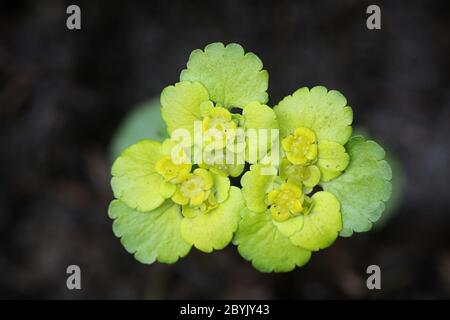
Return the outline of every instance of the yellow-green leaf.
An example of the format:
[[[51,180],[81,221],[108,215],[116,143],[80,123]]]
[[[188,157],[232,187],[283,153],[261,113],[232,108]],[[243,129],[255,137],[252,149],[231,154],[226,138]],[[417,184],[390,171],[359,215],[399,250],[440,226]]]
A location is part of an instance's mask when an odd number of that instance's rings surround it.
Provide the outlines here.
[[[121,243],[129,253],[134,254],[135,258],[139,261],[146,264],[150,264],[156,261],[164,263],[175,263],[180,257],[184,257],[189,253],[191,246],[182,239],[180,231],[180,226],[182,217],[179,206],[168,200],[158,208],[152,211],[146,212],[139,212],[127,206],[119,200],[113,200],[110,205],[108,213],[111,219],[114,219],[113,228],[114,234],[121,239]]]

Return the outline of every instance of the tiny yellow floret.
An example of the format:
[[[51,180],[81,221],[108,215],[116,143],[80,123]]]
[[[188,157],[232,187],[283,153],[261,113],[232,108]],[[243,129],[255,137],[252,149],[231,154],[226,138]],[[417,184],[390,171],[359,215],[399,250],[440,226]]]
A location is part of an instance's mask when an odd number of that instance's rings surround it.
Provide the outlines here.
[[[293,216],[300,214],[303,210],[303,205],[304,196],[300,187],[290,183],[283,183],[279,188],[272,191],[268,193],[268,197],[267,199],[270,206],[269,209],[271,213],[273,219],[280,222],[284,221]]]
[[[232,139],[235,137],[237,125],[233,120],[230,112],[226,108],[216,106],[209,111],[208,115],[204,117],[202,123],[202,127],[204,134],[204,140],[205,144],[210,145],[215,149],[221,149],[226,147],[227,141]]]
[[[284,150],[289,161],[295,164],[300,165],[304,164],[311,163],[317,158],[317,143],[316,136],[314,132],[307,128],[300,127],[300,128],[295,129],[294,133],[286,137],[282,141],[282,146]]]
[[[197,168],[193,173],[189,174],[185,180],[180,184],[178,185],[174,195],[172,196],[172,200],[176,203],[182,205],[188,205],[192,207],[199,207],[206,201],[211,198],[210,196],[212,191],[213,183],[213,179],[211,173],[207,170],[201,168]]]
[[[156,162],[155,167],[155,171],[161,175],[167,181],[175,184],[180,183],[186,179],[189,174],[191,170],[192,165],[189,163],[183,163],[177,164],[173,162],[170,156],[164,156]]]

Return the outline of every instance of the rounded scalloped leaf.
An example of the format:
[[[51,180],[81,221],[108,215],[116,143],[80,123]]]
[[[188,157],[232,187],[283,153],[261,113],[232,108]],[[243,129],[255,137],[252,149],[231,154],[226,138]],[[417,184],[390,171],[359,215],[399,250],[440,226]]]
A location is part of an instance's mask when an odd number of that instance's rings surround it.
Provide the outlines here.
[[[277,118],[273,109],[266,105],[258,102],[252,102],[244,107],[241,120],[246,131],[246,157],[247,161],[254,163],[261,158],[263,158],[272,147],[273,142],[279,138],[278,131],[276,135],[272,135],[272,129],[279,129]],[[253,157],[248,156],[250,151],[253,152]],[[262,131],[261,129],[265,129],[266,131]],[[249,138],[253,135],[252,139]],[[252,131],[248,129],[254,129]]]
[[[149,211],[154,209],[163,203],[165,198],[160,191],[160,186],[163,180],[162,176],[155,172],[154,166],[161,156],[161,143],[150,140],[143,140],[124,150],[120,156],[114,161],[111,171],[112,176],[111,183],[113,191],[115,197],[121,200],[128,206],[139,211]]]
[[[341,144],[334,142],[323,140],[318,145],[318,157],[317,166],[319,167],[322,181],[329,181],[335,178],[341,174],[345,169],[348,165],[350,158],[345,149]]]
[[[278,129],[278,123],[276,115],[273,109],[266,105],[255,101],[246,105],[243,110],[242,116],[245,129]]]
[[[164,180],[163,180],[160,185],[159,188],[159,192],[163,197],[167,199],[172,197],[176,190],[176,185]]]
[[[249,209],[256,212],[262,212],[266,210],[268,206],[265,202],[266,195],[271,189],[276,176],[266,174],[265,176],[261,171],[266,167],[259,164],[255,164],[250,167],[250,171],[248,171],[243,175],[241,179],[242,191],[246,204]]]
[[[382,147],[375,142],[370,140],[366,140],[360,136],[356,136],[351,138],[346,146],[347,152],[350,156],[350,162],[347,168],[343,174],[330,182],[322,183],[322,187],[335,195],[341,204],[341,209],[343,221],[343,228],[340,235],[346,237],[350,236],[355,232],[362,232],[369,231],[374,223],[380,218],[385,208],[385,203],[390,197],[392,190],[391,182],[392,176],[392,172],[390,166],[384,159],[385,153]]]
[[[211,172],[213,178],[213,182],[214,186],[216,199],[218,203],[221,203],[225,201],[228,197],[231,183],[228,177],[223,175],[219,173]]]
[[[297,266],[303,266],[310,260],[311,252],[294,245],[287,237],[282,234],[272,221],[271,215],[267,212],[257,213],[251,211],[246,208],[241,211],[242,218],[235,236],[233,243],[238,246],[238,250],[241,256],[245,259],[252,262],[252,265],[258,270],[262,272],[288,272],[292,270]]]
[[[304,224],[304,214],[297,215],[299,216],[289,218],[289,219],[282,222],[273,221],[274,224],[278,229],[284,236],[289,237],[298,232],[303,228]]]
[[[308,250],[315,251],[329,247],[337,238],[342,228],[342,219],[340,211],[340,204],[334,195],[328,192],[322,191],[315,193],[312,197],[312,208],[310,212],[304,216],[303,223],[303,227],[297,232],[291,235],[290,239],[294,245],[300,246]]]
[[[227,165],[227,169],[226,173],[230,176],[233,177],[237,177],[241,175],[245,168],[245,164],[239,163],[238,163],[231,165]]]
[[[156,261],[171,264],[176,262],[180,257],[184,257],[189,253],[191,246],[182,239],[180,229],[182,218],[180,207],[168,200],[163,205],[152,211],[146,212],[139,212],[127,206],[119,200],[113,200],[110,204],[108,212],[110,218],[114,219],[113,228],[114,234],[121,239],[121,243],[129,253],[134,254],[135,258],[139,261],[146,264],[150,264]]]
[[[181,224],[181,233],[184,240],[190,244],[194,245],[197,249],[208,253],[213,251],[222,249],[230,243],[237,228],[240,217],[240,211],[243,206],[243,201],[241,189],[234,187],[230,187],[229,198],[215,209],[206,213],[202,213],[193,218],[184,218]]]
[[[263,103],[268,102],[268,72],[262,69],[263,65],[260,59],[253,52],[245,53],[243,48],[239,45],[234,43],[229,44],[225,47],[223,43],[213,43],[206,46],[204,51],[198,49],[193,51],[190,56],[187,66],[181,73],[180,80],[185,81],[197,81],[207,88],[209,94],[212,100],[227,108],[236,107],[243,107],[254,100]]]
[[[341,93],[335,90],[328,91],[324,86],[316,86],[311,89],[304,87],[299,89],[292,94],[284,98],[274,109],[277,115],[281,134],[281,138],[290,134],[297,128],[304,127],[313,130],[317,137],[318,141],[325,140],[333,141],[343,145],[347,142],[351,135],[352,131],[351,125],[353,119],[353,115],[351,107],[347,106],[347,100]]]
[[[173,86],[168,86],[162,91],[160,100],[161,104],[161,115],[167,126],[167,130],[170,134],[175,130],[181,128],[186,129],[192,133],[194,129],[194,122],[202,120],[202,114],[200,106],[204,102],[209,101],[209,96],[207,91],[200,83],[196,82],[183,81],[177,83]]]

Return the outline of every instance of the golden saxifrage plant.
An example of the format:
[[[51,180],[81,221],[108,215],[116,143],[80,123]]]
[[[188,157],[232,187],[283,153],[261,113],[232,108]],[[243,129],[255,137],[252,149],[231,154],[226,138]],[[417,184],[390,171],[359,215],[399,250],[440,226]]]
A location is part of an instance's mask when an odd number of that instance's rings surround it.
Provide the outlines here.
[[[111,185],[116,199],[111,202],[108,215],[113,219],[113,230],[127,251],[133,254],[138,261],[148,264],[155,262],[174,263],[180,258],[186,256],[193,247],[207,253],[224,248],[231,243],[235,245],[241,256],[262,272],[286,272],[308,263],[312,253],[330,247],[338,236],[349,237],[355,232],[369,231],[374,223],[381,217],[391,193],[391,168],[384,158],[386,154],[380,145],[361,136],[352,136],[353,113],[344,96],[336,90],[328,90],[322,86],[300,88],[273,107],[268,106],[268,74],[259,58],[252,53],[248,53],[238,44],[213,43],[200,50],[193,51],[178,83],[167,87],[161,93],[161,114],[170,137],[163,141],[143,140],[125,149],[113,163]],[[232,185],[230,177],[239,182]]]

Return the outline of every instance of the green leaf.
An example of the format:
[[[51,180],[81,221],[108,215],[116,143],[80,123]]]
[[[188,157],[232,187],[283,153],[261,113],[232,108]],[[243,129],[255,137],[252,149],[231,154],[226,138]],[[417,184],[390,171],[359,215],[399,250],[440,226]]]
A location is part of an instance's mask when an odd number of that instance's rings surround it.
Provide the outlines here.
[[[267,92],[268,84],[268,74],[266,70],[262,70],[263,65],[260,59],[254,53],[245,53],[243,48],[239,44],[231,43],[225,47],[222,43],[213,43],[206,46],[204,51],[198,49],[193,51],[190,56],[186,69],[181,72],[180,80],[198,81],[206,87],[212,100],[227,108],[236,107],[242,108],[249,103],[253,101],[264,103],[268,102],[268,96]]]
[[[289,237],[303,229],[304,223],[304,214],[297,215],[299,216],[289,218],[289,219],[282,222],[273,221],[274,224],[278,229],[284,236]]]
[[[125,118],[120,124],[113,137],[110,146],[110,153],[111,159],[116,159],[124,149],[141,140],[146,139],[150,139],[161,142],[168,137],[166,126],[161,116],[159,99],[151,99],[139,105],[127,114]]]
[[[274,107],[279,122],[281,137],[284,137],[294,132],[295,128],[305,127],[314,131],[319,142],[323,140],[333,141],[343,145],[347,142],[351,135],[352,130],[351,125],[353,118],[352,109],[346,105],[347,103],[346,98],[340,93],[334,90],[328,91],[324,86],[316,86],[310,90],[306,87],[297,90],[291,95],[284,98],[278,105]]]
[[[386,150],[386,155],[385,160],[390,164],[392,171],[392,180],[391,178],[392,190],[391,196],[386,203],[386,208],[379,220],[374,224],[374,229],[380,229],[387,225],[394,216],[399,213],[399,208],[402,202],[404,194],[407,181],[405,172],[401,162],[395,156],[392,151]]]
[[[373,141],[367,140],[360,136],[356,136],[351,138],[346,147],[347,151],[350,156],[350,162],[347,168],[343,174],[330,182],[323,183],[321,187],[335,195],[341,204],[341,209],[343,220],[343,228],[340,235],[346,237],[350,236],[355,232],[364,232],[370,230],[373,223],[377,221],[381,216],[385,208],[385,202],[389,199],[392,189],[391,185],[392,173],[389,164],[384,160],[385,154],[383,148]]]
[[[227,169],[226,173],[230,176],[233,177],[237,177],[241,175],[245,168],[245,164],[235,163],[237,164],[232,164],[226,165]]]
[[[121,239],[121,243],[129,253],[134,254],[135,258],[139,261],[146,264],[150,264],[156,261],[169,264],[174,263],[181,257],[185,256],[189,253],[191,246],[182,239],[180,231],[180,226],[182,219],[179,207],[169,200],[157,209],[147,212],[139,212],[127,206],[119,200],[113,200],[109,207],[108,213],[110,218],[114,219],[113,228],[114,234]]]
[[[274,110],[268,106],[255,101],[246,105],[243,110],[243,117],[244,127],[247,129],[278,129],[278,122]]]
[[[268,206],[266,202],[265,203],[267,193],[272,189],[274,180],[275,180],[276,176],[272,175],[263,175],[261,171],[268,168],[259,164],[255,164],[250,167],[250,171],[248,171],[243,175],[241,179],[242,191],[246,204],[249,209],[255,212],[262,212],[266,210]]]
[[[227,198],[229,193],[230,187],[230,181],[228,177],[216,172],[211,172],[213,178],[213,182],[215,191],[216,202],[220,203],[224,202]]]
[[[340,204],[334,195],[328,192],[321,191],[316,193],[312,197],[312,206],[311,210],[308,214],[304,215],[303,228],[290,236],[290,240],[296,245],[312,251],[317,251],[325,248],[331,245],[336,239],[342,227],[342,219],[340,211]]]
[[[278,122],[274,110],[268,106],[257,102],[252,102],[243,108],[242,120],[243,126],[245,129],[255,129],[256,137],[257,138],[249,139],[248,130],[247,131],[246,142],[246,160],[252,160],[249,156],[249,151],[253,149],[256,151],[255,161],[259,160],[265,156],[272,147],[273,141],[279,138],[278,133],[276,136],[272,136],[271,129],[278,129]],[[263,129],[268,130],[265,132],[259,129]]]
[[[124,150],[114,163],[111,171],[112,175],[111,184],[115,197],[121,200],[130,207],[139,211],[149,211],[154,209],[163,203],[165,199],[161,194],[159,188],[164,178],[154,171],[154,166],[161,156],[161,143],[150,140],[143,140]]]
[[[242,195],[240,189],[231,186],[228,199],[224,202],[220,204],[217,208],[205,213],[200,214],[193,218],[184,218],[181,224],[181,233],[184,240],[190,244],[194,245],[197,249],[208,253],[213,251],[222,249],[228,245],[232,239],[233,235],[237,228],[240,217],[240,211],[243,205]]]
[[[389,164],[391,168],[392,174],[391,184],[392,186],[392,191],[391,195],[389,199],[385,205],[385,209],[382,215],[378,221],[373,225],[373,230],[378,230],[384,228],[394,216],[400,212],[398,210],[402,202],[405,190],[406,182],[406,175],[404,171],[403,165],[396,155],[394,150],[389,150],[388,148],[384,148],[385,152],[385,159]],[[360,128],[354,128],[353,135],[356,136],[362,136],[369,140],[371,139],[369,133],[364,128],[358,127]]]
[[[160,185],[159,189],[160,193],[163,197],[167,199],[171,197],[175,193],[176,189],[176,185],[164,180],[163,180]]]
[[[319,167],[321,174],[321,181],[328,181],[333,179],[340,175],[342,172],[348,165],[350,159],[344,147],[340,144],[331,141],[323,140],[318,145],[318,159],[317,166]]]
[[[256,213],[246,208],[241,211],[242,218],[235,236],[233,243],[238,246],[238,250],[241,256],[245,259],[252,262],[252,265],[258,270],[262,272],[288,272],[292,270],[297,266],[302,266],[308,262],[311,256],[311,252],[294,245],[287,237],[280,233],[279,229],[273,223],[269,212],[264,212]]]
[[[161,94],[161,115],[167,125],[168,131],[170,134],[175,130],[181,128],[186,129],[193,134],[195,120],[196,121],[201,121],[202,117],[202,113],[200,107],[202,103],[209,101],[209,96],[207,91],[200,83],[196,82],[183,81],[177,83],[173,86],[169,86],[164,89]]]

